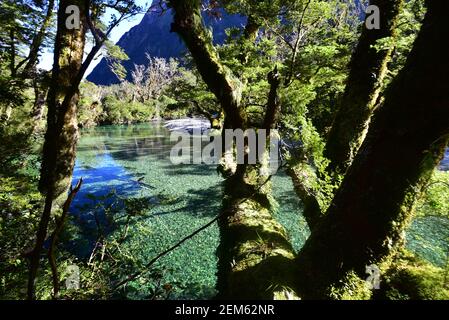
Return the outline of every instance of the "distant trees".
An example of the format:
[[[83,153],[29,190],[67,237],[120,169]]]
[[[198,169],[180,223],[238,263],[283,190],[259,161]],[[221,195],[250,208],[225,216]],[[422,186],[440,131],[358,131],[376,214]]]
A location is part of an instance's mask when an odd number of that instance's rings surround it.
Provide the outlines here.
[[[137,98],[139,102],[144,102],[150,99],[158,99],[166,88],[181,76],[179,62],[173,58],[168,60],[158,57],[152,57],[147,54],[148,65],[135,65],[132,74],[133,83],[136,87],[137,91]]]
[[[37,68],[38,59],[41,51],[48,46],[53,33],[52,23],[53,21],[53,12],[55,4],[55,0],[41,1],[24,0],[16,1],[5,0],[0,5],[0,16],[2,23],[0,30],[0,115],[4,120],[8,120],[10,116],[12,107],[23,104],[23,90],[29,87],[33,87],[36,91],[35,101],[38,101],[41,96],[46,94],[46,89],[36,83],[35,79],[44,77]]]

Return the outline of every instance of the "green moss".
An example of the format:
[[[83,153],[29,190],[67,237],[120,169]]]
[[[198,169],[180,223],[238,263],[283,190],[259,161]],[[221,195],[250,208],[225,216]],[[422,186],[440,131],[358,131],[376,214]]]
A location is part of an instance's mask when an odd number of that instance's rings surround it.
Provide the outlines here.
[[[424,191],[423,197],[419,199],[417,206],[417,214],[421,216],[449,216],[449,172],[443,171],[435,170],[427,186]]]
[[[427,262],[418,258],[410,252],[403,251],[399,257],[395,259],[389,270],[385,273],[380,291],[376,293],[375,299],[407,300],[409,299],[418,300],[449,300],[449,284],[447,270],[434,266]]]
[[[366,281],[358,276],[355,272],[351,271],[343,279],[340,284],[331,287],[329,295],[329,298],[337,300],[368,300],[372,297],[372,292],[368,286]]]

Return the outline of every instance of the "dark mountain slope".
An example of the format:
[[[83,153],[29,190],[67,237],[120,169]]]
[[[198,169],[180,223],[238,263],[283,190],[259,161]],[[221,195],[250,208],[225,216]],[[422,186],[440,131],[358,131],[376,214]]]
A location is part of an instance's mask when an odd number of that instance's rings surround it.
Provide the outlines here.
[[[156,57],[162,57],[166,58],[182,56],[186,51],[186,49],[180,38],[174,33],[170,33],[170,26],[172,22],[172,14],[170,10],[163,14],[156,8],[151,8],[139,24],[123,35],[117,44],[126,52],[130,60],[122,62],[128,73],[128,80],[131,80],[131,72],[134,68],[134,64],[147,64],[146,53]],[[214,39],[215,43],[223,43],[226,37],[225,30],[231,27],[244,27],[247,18],[236,15],[228,15],[224,14],[220,20],[205,14],[204,16],[205,22],[213,31]],[[107,62],[104,58],[100,62],[86,79],[98,85],[108,85],[120,82],[118,78],[112,73]]]

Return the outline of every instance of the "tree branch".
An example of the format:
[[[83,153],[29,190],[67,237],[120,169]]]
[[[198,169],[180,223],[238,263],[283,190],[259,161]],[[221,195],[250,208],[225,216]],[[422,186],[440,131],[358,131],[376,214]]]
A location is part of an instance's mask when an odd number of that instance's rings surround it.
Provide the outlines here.
[[[200,8],[200,1],[194,1],[170,0],[169,3],[174,10],[175,14],[171,30],[179,34],[186,44],[194,59],[197,65],[198,70],[208,87],[215,95],[222,105],[228,123],[231,127],[244,129],[247,125],[247,116],[241,104],[242,85],[239,79],[225,66],[221,63],[216,50],[212,43],[211,37],[205,29]]]
[[[70,191],[68,197],[63,206],[61,217],[58,219],[56,219],[56,227],[54,231],[51,236],[50,244],[48,252],[48,258],[51,269],[52,274],[53,290],[53,297],[56,298],[58,297],[60,288],[59,283],[59,278],[55,256],[55,249],[57,245],[58,238],[62,231],[72,202],[81,188],[83,181],[82,177],[78,182],[75,187],[71,186]]]

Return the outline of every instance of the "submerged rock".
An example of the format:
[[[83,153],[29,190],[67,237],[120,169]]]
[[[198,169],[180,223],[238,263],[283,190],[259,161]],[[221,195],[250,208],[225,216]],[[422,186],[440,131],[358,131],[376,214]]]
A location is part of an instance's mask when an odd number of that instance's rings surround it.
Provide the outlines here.
[[[206,133],[211,129],[211,125],[209,120],[200,118],[185,118],[183,119],[170,120],[165,122],[164,127],[171,131],[188,132],[189,134],[193,134],[194,130],[202,134]]]

